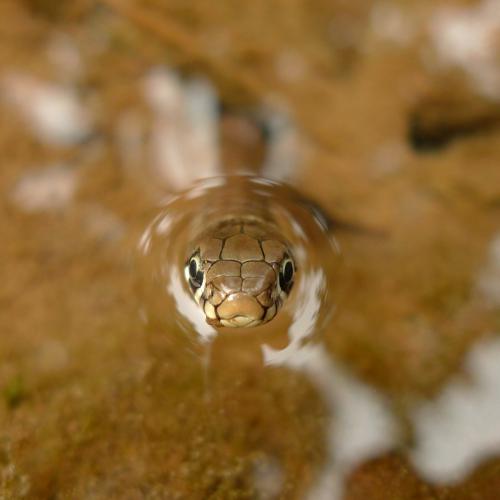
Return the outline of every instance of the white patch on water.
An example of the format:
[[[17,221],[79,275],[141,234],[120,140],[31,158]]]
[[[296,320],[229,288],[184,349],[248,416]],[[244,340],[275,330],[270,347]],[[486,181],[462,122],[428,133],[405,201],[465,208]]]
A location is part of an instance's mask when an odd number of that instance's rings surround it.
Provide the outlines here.
[[[282,350],[276,350],[266,345],[263,346],[264,363],[268,365],[282,365],[306,374],[316,388],[326,405],[331,415],[331,421],[327,431],[327,459],[309,493],[307,498],[311,500],[341,500],[343,493],[344,483],[349,473],[357,466],[369,459],[382,454],[397,446],[399,439],[399,429],[386,401],[378,392],[354,378],[331,358],[322,344],[304,344],[305,340],[314,333],[320,305],[320,298],[324,291],[324,276],[321,270],[303,281],[299,296],[304,297],[303,302],[298,304],[292,325],[289,331],[290,344]]]
[[[461,67],[476,85],[477,90],[487,97],[498,99],[500,95],[500,61],[498,57],[498,43],[500,36],[500,8],[498,0],[484,0],[469,7],[445,7],[438,9],[431,21],[430,27],[431,37],[436,51],[441,62],[446,65],[452,65]]]
[[[153,128],[149,146],[153,167],[159,176],[174,190],[182,190],[190,183],[188,168],[183,158],[182,141],[182,132],[179,128],[182,117],[182,110],[183,98],[180,80],[176,75],[164,69],[155,69],[147,75],[144,85],[145,97],[154,114],[153,123]]]
[[[184,86],[184,92],[186,104],[186,119],[189,124],[189,130],[186,139],[189,150],[192,169],[194,179],[214,177],[221,174],[219,162],[218,129],[219,114],[218,109],[218,97],[212,85],[205,79],[190,79]]]
[[[61,146],[70,146],[80,143],[89,137],[92,131],[91,124],[91,118],[87,109],[81,103],[74,89],[58,84],[42,80],[26,74],[11,72],[4,76],[0,81],[0,94],[6,102],[18,110],[34,134],[40,141],[50,145]]]
[[[489,257],[486,265],[479,275],[477,283],[477,289],[484,300],[491,306],[500,307],[500,233],[494,237],[494,238],[490,245],[489,252]]]
[[[170,189],[176,191],[185,189],[196,180],[220,175],[218,147],[217,100],[215,93],[209,83],[204,80],[192,80],[185,83],[174,73],[164,68],[155,68],[149,72],[144,81],[144,96],[153,113],[153,126],[149,146],[149,150],[154,168]]]
[[[327,354],[326,350],[321,346],[314,346],[315,352],[311,353],[310,361],[304,369],[323,397],[331,413],[332,417],[327,437],[328,449],[327,459],[319,476],[308,495],[309,500],[323,500],[340,499],[343,495],[344,483],[351,472],[358,466],[368,460],[381,455],[396,447],[400,439],[400,430],[396,420],[391,413],[388,403],[379,392],[353,377],[332,359]]]
[[[78,179],[77,173],[74,169],[67,166],[53,166],[47,168],[31,171],[25,174],[18,182],[15,186],[11,194],[11,201],[21,210],[28,213],[57,211],[66,207],[73,199],[76,191]]]
[[[300,141],[298,132],[289,118],[283,113],[274,112],[269,112],[267,122],[269,127],[270,135],[267,152],[262,171],[262,177],[273,180],[291,183],[297,176],[299,165],[303,164],[304,146]]]
[[[219,141],[219,125],[218,98],[212,86],[204,79],[183,80],[175,73],[164,67],[158,67],[151,70],[144,79],[143,86],[144,97],[153,115],[152,131],[147,146],[153,167],[159,176],[171,191],[180,191],[186,189],[195,181],[223,175],[225,166],[220,164]],[[268,109],[263,111],[263,118],[268,126],[270,134],[266,157],[260,173],[264,178],[290,182],[296,175],[298,166],[302,162],[305,150],[299,139],[299,133],[285,113]],[[131,127],[121,129],[121,136],[128,132],[133,132]]]
[[[462,480],[487,458],[500,454],[500,338],[481,342],[469,353],[466,363],[466,370],[471,379],[455,377],[443,390],[435,401],[421,404],[413,416],[416,445],[411,457],[416,468],[426,479],[434,483],[453,483]]]
[[[314,333],[321,304],[321,297],[325,291],[325,277],[323,271],[320,269],[303,277],[299,283],[299,289],[297,292],[298,302],[294,311],[292,323],[288,331],[289,343],[284,349],[276,350],[266,345],[262,346],[265,365],[289,365],[297,368],[302,366],[302,346],[305,340]]]
[[[399,430],[395,417],[391,413],[388,403],[377,391],[355,379],[329,356],[324,346],[320,344],[310,344],[299,346],[296,343],[284,358],[266,346],[264,354],[267,364],[283,365],[304,372],[315,386],[330,412],[331,420],[327,430],[327,459],[307,496],[308,500],[339,500],[343,497],[344,484],[349,474],[359,465],[396,447],[400,439]]]
[[[203,311],[187,292],[176,266],[172,266],[169,275],[170,281],[166,287],[167,291],[175,300],[177,309],[187,322],[192,325],[195,331],[200,337],[202,343],[208,344],[217,336],[217,331],[207,323]]]

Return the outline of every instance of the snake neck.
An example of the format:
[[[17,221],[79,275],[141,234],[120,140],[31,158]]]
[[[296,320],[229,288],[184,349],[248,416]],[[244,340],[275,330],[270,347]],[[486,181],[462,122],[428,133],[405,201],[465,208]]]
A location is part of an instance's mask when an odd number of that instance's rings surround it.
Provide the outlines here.
[[[271,212],[270,204],[263,197],[255,195],[255,185],[251,188],[249,184],[249,177],[246,175],[229,175],[225,177],[225,188],[222,194],[210,202],[210,206],[206,213],[210,215],[211,220],[242,219],[260,220],[266,223],[272,223],[273,219]]]
[[[220,161],[222,169],[226,175],[261,175],[263,166],[267,155],[269,146],[263,126],[255,116],[250,116],[246,113],[231,111],[227,111],[222,113],[220,121],[219,138],[220,142]]]

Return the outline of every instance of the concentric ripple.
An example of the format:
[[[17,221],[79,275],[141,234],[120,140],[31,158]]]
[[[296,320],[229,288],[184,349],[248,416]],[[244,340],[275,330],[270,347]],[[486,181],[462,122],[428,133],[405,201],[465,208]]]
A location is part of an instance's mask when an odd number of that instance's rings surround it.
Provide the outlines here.
[[[276,318],[258,328],[283,329],[287,331],[291,343],[301,342],[324,329],[334,309],[335,271],[339,261],[339,251],[335,239],[328,233],[326,219],[318,210],[317,206],[309,205],[295,190],[283,184],[258,177],[242,176],[225,176],[199,181],[188,190],[167,200],[159,212],[143,233],[138,245],[142,263],[141,269],[146,279],[153,287],[155,298],[144,305],[148,318],[152,315],[159,316],[166,324],[180,326],[184,331],[194,334],[203,342],[211,341],[217,334],[218,330],[206,322],[205,315],[193,297],[184,275],[189,246],[207,227],[227,218],[233,214],[263,217],[271,220],[283,238],[289,244],[297,268],[294,287]]]

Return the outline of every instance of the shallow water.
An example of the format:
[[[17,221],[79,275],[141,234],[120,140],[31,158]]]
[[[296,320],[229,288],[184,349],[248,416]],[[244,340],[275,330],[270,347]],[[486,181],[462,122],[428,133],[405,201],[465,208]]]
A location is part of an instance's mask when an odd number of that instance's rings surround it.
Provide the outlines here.
[[[499,216],[500,185],[497,86],[499,72],[495,37],[500,30],[493,2],[436,2],[402,3],[318,2],[316,7],[283,1],[272,29],[262,29],[271,15],[267,2],[254,2],[244,17],[225,1],[208,8],[201,2],[103,2],[99,8],[84,0],[57,7],[51,1],[4,1],[0,6],[0,145],[2,151],[0,225],[0,309],[0,498],[121,498],[496,499],[500,490],[500,407],[499,372],[500,293]],[[182,277],[189,240],[208,224],[241,204],[251,213],[267,205],[297,258],[297,281],[285,306],[269,324],[246,330],[214,329],[205,322]]]

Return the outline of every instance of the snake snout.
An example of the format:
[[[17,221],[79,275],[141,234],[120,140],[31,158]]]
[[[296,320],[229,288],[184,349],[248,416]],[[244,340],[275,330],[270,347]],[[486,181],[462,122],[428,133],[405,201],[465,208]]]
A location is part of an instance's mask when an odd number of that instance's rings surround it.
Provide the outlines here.
[[[262,321],[265,311],[263,307],[259,303],[256,298],[246,293],[238,292],[228,296],[226,300],[217,308],[217,312],[220,319],[220,323],[224,326],[235,327],[243,327],[254,326]]]
[[[216,305],[214,305],[214,298],[218,303],[218,297],[214,294],[206,301],[203,307],[208,323],[215,326],[236,327],[251,327],[263,324],[273,319],[277,312],[278,308],[277,303],[272,300],[272,290],[266,290],[257,296],[241,291],[235,291],[227,295],[226,298]]]

